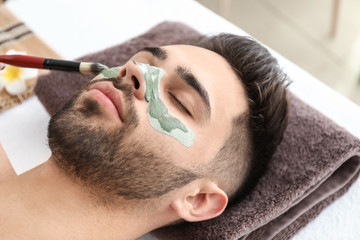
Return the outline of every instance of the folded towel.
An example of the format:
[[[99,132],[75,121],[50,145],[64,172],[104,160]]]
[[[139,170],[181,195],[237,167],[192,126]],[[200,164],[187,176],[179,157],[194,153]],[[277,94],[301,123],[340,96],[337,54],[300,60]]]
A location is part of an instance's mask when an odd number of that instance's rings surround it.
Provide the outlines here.
[[[29,55],[35,55],[52,58],[59,58],[59,55],[57,54],[49,47],[35,34],[22,22],[13,15],[9,9],[5,5],[0,3],[0,55],[4,54],[10,49],[22,52],[24,52]],[[4,90],[0,91],[0,112],[15,106],[19,104],[34,94],[33,88],[34,88],[36,82],[36,78],[33,78],[26,81],[26,89],[23,93],[14,96],[9,94]],[[46,71],[39,71],[40,75]]]
[[[184,223],[159,229],[140,239],[167,239],[171,240],[196,239],[288,239],[320,213],[327,206],[346,192],[359,175],[360,169],[360,141],[346,131],[290,93],[290,102],[289,123],[283,140],[272,159],[267,171],[253,191],[240,202],[236,202],[217,218],[203,222],[193,223]],[[137,50],[145,46],[156,46],[179,43],[187,43],[199,38],[200,34],[187,26],[178,23],[166,22],[155,27],[144,34],[120,45],[98,53],[87,55],[79,60],[96,61],[112,66],[121,65]],[[40,77],[35,88],[35,92],[50,114],[54,113],[86,82],[90,80],[90,76],[82,76],[60,72],[54,72],[48,75]]]

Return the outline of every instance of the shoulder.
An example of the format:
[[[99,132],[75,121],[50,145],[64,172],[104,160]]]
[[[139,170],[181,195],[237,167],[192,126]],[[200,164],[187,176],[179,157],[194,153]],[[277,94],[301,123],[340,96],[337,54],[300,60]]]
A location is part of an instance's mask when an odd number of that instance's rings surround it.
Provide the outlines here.
[[[0,143],[0,182],[11,177],[17,176],[4,150]]]

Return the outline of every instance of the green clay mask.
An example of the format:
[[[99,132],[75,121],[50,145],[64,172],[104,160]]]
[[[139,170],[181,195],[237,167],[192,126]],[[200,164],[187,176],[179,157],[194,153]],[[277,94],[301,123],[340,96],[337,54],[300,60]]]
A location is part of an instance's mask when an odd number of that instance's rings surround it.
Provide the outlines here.
[[[164,75],[164,71],[160,68],[154,67],[147,64],[137,62],[133,62],[138,65],[143,74],[146,83],[145,92],[145,97],[147,102],[149,102],[147,111],[150,123],[152,127],[161,132],[177,139],[181,143],[186,146],[189,147],[194,143],[195,136],[191,129],[170,113],[164,104],[161,99],[160,90],[160,81]]]
[[[101,71],[99,76],[102,78],[117,78],[119,74],[120,70],[120,67],[115,67],[111,68],[108,68],[104,69]]]

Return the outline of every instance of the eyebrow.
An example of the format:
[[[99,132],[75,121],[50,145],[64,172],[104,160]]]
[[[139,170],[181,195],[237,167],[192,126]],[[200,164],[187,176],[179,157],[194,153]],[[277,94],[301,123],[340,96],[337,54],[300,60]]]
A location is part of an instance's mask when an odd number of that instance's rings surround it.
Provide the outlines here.
[[[176,70],[175,71],[178,77],[183,80],[186,84],[193,88],[200,96],[209,116],[211,113],[211,109],[209,100],[208,93],[205,89],[200,83],[193,73],[186,68],[182,66],[177,66]]]
[[[166,50],[158,47],[146,47],[142,49],[137,52],[148,52],[150,53],[155,57],[161,61],[165,61],[166,60],[168,55]]]

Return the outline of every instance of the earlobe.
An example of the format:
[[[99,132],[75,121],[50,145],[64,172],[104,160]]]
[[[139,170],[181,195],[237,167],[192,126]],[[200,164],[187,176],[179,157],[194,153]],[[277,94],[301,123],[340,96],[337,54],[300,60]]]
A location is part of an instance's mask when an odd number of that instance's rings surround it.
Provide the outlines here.
[[[171,204],[171,206],[178,216],[183,219],[190,222],[201,221],[209,219],[216,217],[222,213],[227,205],[228,199],[226,193],[216,184],[212,182],[208,182],[205,187],[194,193],[186,195],[181,198],[174,200]]]

